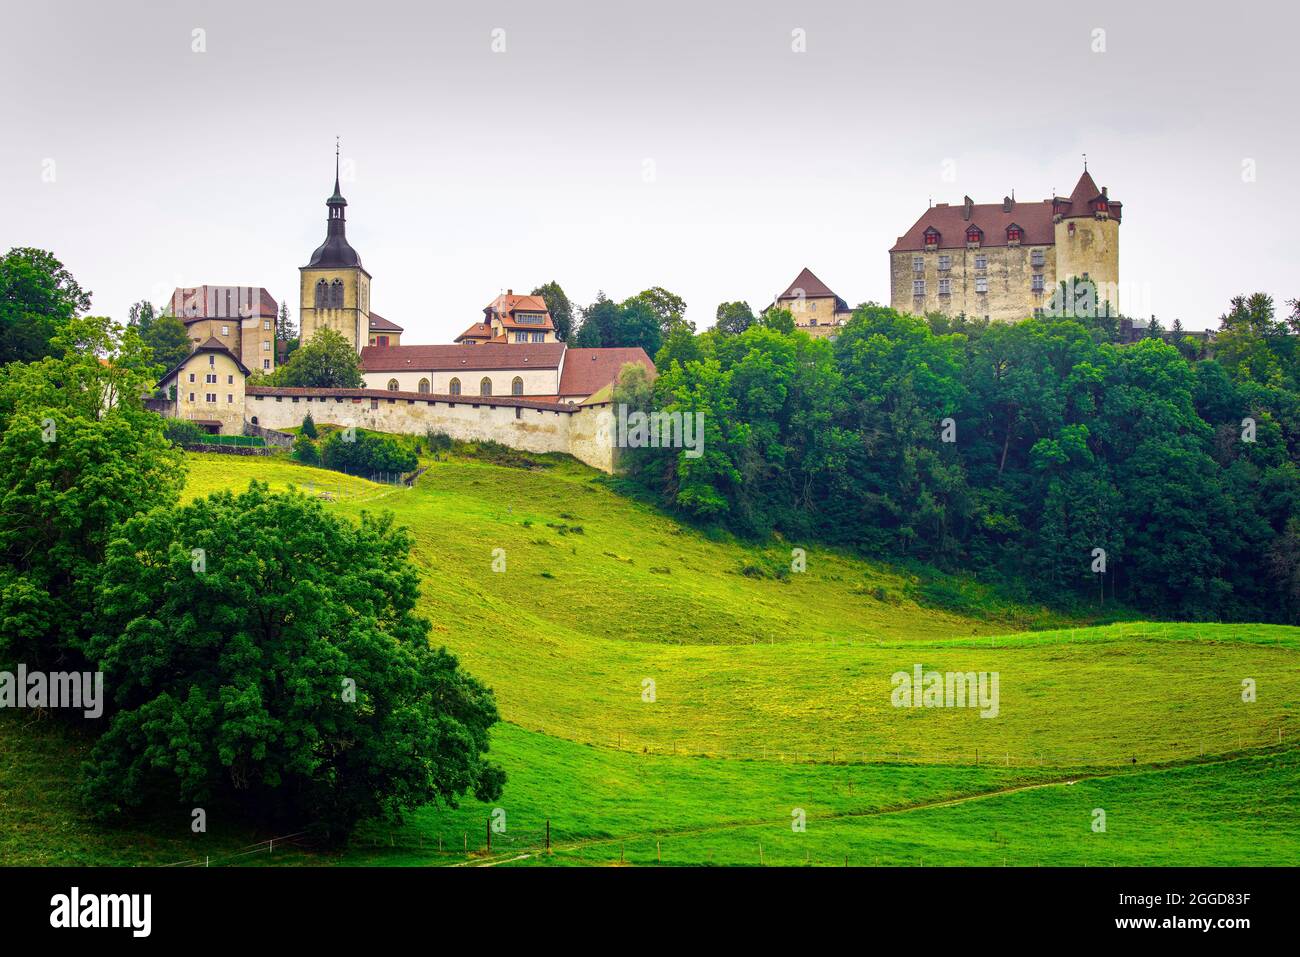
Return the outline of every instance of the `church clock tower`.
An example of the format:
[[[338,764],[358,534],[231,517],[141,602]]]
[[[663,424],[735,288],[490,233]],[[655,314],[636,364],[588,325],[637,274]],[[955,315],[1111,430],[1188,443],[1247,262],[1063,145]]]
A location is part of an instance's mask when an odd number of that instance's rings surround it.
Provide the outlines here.
[[[371,275],[363,268],[359,255],[348,243],[345,233],[345,210],[348,203],[341,194],[339,183],[339,156],[336,144],[336,178],[333,195],[326,201],[328,211],[326,240],[312,254],[308,264],[300,268],[300,336],[305,345],[320,328],[335,329],[358,353],[369,343]]]

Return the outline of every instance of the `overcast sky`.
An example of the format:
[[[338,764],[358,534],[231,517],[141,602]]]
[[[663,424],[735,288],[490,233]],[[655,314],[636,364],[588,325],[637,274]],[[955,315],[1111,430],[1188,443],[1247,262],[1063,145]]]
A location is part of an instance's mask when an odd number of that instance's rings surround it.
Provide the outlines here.
[[[1195,328],[1213,327],[1231,295],[1263,289],[1281,301],[1300,295],[1300,260],[1291,219],[1300,209],[1297,4],[964,3],[736,2],[333,2],[6,2],[0,53],[0,245],[51,249],[94,294],[93,311],[123,318],[133,300],[163,301],[175,285],[263,285],[298,312],[298,270],[325,236],[325,199],[332,190],[335,135],[342,136],[349,237],[373,277],[372,306],[419,342],[450,342],[498,292],[558,281],[577,305],[661,285],[683,296],[701,329],[724,299],[764,305],[806,265],[849,302],[889,301],[888,247],[934,202],[1042,199],[1074,187],[1085,151],[1095,180],[1124,202],[1120,263],[1126,310]]]

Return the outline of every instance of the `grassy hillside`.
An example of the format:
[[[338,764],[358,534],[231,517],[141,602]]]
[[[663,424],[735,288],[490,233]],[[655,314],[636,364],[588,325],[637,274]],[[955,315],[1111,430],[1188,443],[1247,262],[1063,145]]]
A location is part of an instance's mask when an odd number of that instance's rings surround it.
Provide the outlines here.
[[[0,851],[19,860],[160,861],[210,856],[237,863],[655,863],[759,863],[795,864],[1022,863],[1300,863],[1295,816],[1300,776],[1293,744],[1300,732],[1300,628],[1127,622],[1090,626],[1045,608],[1017,605],[968,580],[905,570],[807,546],[807,572],[790,571],[792,541],[760,547],[703,535],[612,491],[601,476],[566,459],[544,457],[534,468],[509,468],[457,457],[433,462],[414,488],[383,486],[278,459],[190,454],[189,496],[245,486],[252,477],[325,495],[331,508],[353,517],[364,509],[389,509],[411,530],[423,575],[421,612],[432,622],[433,636],[494,688],[504,722],[493,735],[494,753],[511,777],[501,804],[508,826],[485,851],[488,808],[471,800],[459,810],[423,808],[401,827],[370,825],[344,854],[310,854],[295,848],[231,857],[264,835],[222,819],[205,836],[188,835],[186,819],[139,834],[91,828],[58,782],[74,776],[73,767],[47,766],[37,790],[24,784],[35,760],[30,728],[0,720],[0,821],[23,820],[17,833],[0,834]],[[999,673],[999,715],[987,720],[969,708],[892,708],[890,675],[919,663],[927,670]],[[1092,832],[1092,810],[1108,811],[1107,833]],[[795,807],[807,815],[807,832],[790,830]],[[1242,702],[1242,680],[1256,682],[1257,701]],[[549,818],[554,854],[539,856]],[[492,571],[494,549],[504,550],[505,572]]]

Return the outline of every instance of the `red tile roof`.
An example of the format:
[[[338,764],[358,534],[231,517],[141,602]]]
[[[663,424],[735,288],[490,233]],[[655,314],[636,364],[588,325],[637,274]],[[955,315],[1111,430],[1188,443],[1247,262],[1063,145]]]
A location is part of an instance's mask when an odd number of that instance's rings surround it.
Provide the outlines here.
[[[848,307],[845,301],[837,295],[805,266],[787,290],[777,298],[777,302],[796,300],[800,297],[801,290],[803,299],[824,298],[830,297],[834,299],[836,304],[836,311],[847,311]]]
[[[541,330],[549,330],[554,328],[545,301],[541,296],[525,295],[515,295],[511,290],[499,296],[484,309],[485,315],[489,321],[496,315],[507,328],[523,328]],[[514,317],[517,312],[542,314],[544,319],[542,323],[527,324],[518,322]]]
[[[172,313],[186,323],[205,319],[276,318],[278,305],[266,288],[258,287],[202,285],[198,287],[175,288],[170,304]]]
[[[480,370],[484,371],[510,369],[537,368],[558,368],[565,349],[563,342],[533,344],[503,344],[486,343],[469,348],[461,344],[439,345],[402,345],[382,347],[364,347],[361,352],[361,365],[364,372]]]
[[[1051,199],[1033,203],[1012,202],[1008,211],[1005,203],[971,204],[969,219],[964,205],[953,206],[940,204],[928,210],[895,244],[890,251],[921,251],[925,248],[924,237],[926,230],[932,227],[940,233],[939,248],[964,248],[966,244],[966,230],[973,224],[983,231],[981,246],[1007,246],[1007,228],[1014,224],[1023,230],[1021,244],[1026,246],[1053,245],[1055,237]]]
[[[639,347],[621,348],[569,348],[565,354],[559,390],[560,397],[583,396],[592,395],[613,381],[626,363],[640,363],[652,374],[656,373],[654,365],[644,350]]]
[[[372,312],[369,317],[369,327],[371,331],[392,331],[399,332],[404,331],[402,327],[392,322],[377,314]]]
[[[248,386],[245,394],[251,397],[265,397],[362,398],[447,402],[448,403],[530,408],[552,411],[575,412],[579,407],[571,402],[560,402],[550,397],[484,396],[473,394],[449,395],[364,388],[348,389]]]
[[[193,356],[201,352],[217,352],[225,355],[234,361],[239,369],[246,377],[251,372],[242,362],[221,340],[214,336],[210,336],[207,340],[193,349],[187,356],[161,377],[158,383],[159,388],[165,382],[180,371],[190,360]]]
[[[1001,203],[958,205],[939,204],[927,210],[905,234],[898,239],[891,252],[924,250],[924,233],[931,227],[940,233],[939,249],[965,248],[967,228],[974,225],[982,231],[981,246],[1007,246],[1007,227],[1017,224],[1023,231],[1021,244],[1027,246],[1055,245],[1054,214],[1067,218],[1094,215],[1091,202],[1102,194],[1087,170],[1081,176],[1069,199],[1061,197],[1034,202],[1005,201]],[[1122,202],[1109,200],[1112,216],[1119,220],[1122,210]]]
[[[491,325],[485,322],[481,322],[473,324],[461,334],[456,337],[454,341],[459,343],[466,339],[491,339],[493,335]]]

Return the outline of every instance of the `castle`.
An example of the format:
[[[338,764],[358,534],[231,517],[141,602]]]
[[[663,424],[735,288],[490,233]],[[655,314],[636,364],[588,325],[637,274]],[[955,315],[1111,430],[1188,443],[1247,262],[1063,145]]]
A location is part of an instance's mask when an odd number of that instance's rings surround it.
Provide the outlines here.
[[[608,431],[613,385],[624,365],[637,364],[654,373],[652,360],[640,347],[575,349],[558,340],[544,299],[506,292],[484,307],[484,321],[474,323],[450,345],[410,345],[400,342],[404,329],[371,310],[372,278],[346,237],[346,201],[341,192],[336,158],[334,193],[327,199],[327,237],[300,269],[300,334],[303,344],[326,327],[340,334],[358,353],[365,386],[357,389],[292,388],[248,383],[251,373],[274,371],[276,301],[261,287],[201,286],[174,290],[171,311],[184,321],[192,342],[191,354],[162,377],[152,406],[169,417],[188,419],[213,434],[243,434],[299,426],[308,412],[319,422],[405,433],[444,432],[463,440],[491,439],[531,452],[565,451],[598,468],[613,470],[614,454]]]
[[[1045,314],[1058,283],[1072,279],[1087,279],[1096,284],[1100,300],[1119,310],[1119,230],[1124,206],[1098,186],[1085,168],[1069,198],[1056,196],[1039,202],[1019,203],[1009,195],[1001,203],[977,204],[967,195],[962,205],[937,204],[924,212],[890,250],[891,304],[895,310],[921,315],[930,312],[1012,321]]]

